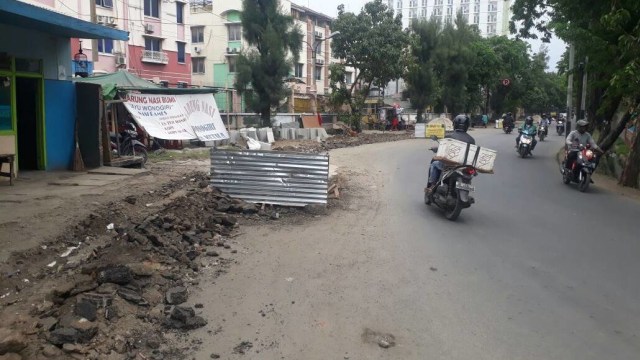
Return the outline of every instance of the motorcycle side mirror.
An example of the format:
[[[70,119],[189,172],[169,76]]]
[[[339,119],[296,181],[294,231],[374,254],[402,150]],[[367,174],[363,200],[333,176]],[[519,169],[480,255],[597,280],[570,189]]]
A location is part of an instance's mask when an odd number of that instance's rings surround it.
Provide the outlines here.
[[[430,138],[431,140],[438,141],[438,137],[434,135],[433,134]]]

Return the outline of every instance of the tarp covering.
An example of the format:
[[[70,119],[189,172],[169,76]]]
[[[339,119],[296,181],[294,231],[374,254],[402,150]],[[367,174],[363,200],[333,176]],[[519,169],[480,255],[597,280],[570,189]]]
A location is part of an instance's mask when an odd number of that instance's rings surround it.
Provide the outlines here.
[[[444,117],[440,117],[432,120],[428,123],[429,125],[442,124],[445,126],[445,130],[448,131],[453,131],[453,122],[449,119]]]
[[[77,82],[91,83],[101,85],[103,93],[103,97],[106,99],[114,99],[118,89],[127,89],[131,88],[142,89],[153,89],[168,90],[141,78],[126,71],[118,71],[113,73],[90,77],[73,79]]]

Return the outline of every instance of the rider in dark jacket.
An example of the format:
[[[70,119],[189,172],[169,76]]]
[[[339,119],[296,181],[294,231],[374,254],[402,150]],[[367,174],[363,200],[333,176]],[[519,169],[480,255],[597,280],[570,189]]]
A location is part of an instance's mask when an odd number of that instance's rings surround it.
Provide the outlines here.
[[[469,117],[463,114],[461,114],[456,116],[453,122],[454,132],[444,137],[446,138],[450,138],[470,144],[475,144],[475,139],[467,133],[467,131],[470,125],[470,121]],[[431,162],[429,173],[429,178],[427,186],[425,189],[426,192],[431,192],[437,183],[444,166],[444,164],[440,161],[436,160]]]

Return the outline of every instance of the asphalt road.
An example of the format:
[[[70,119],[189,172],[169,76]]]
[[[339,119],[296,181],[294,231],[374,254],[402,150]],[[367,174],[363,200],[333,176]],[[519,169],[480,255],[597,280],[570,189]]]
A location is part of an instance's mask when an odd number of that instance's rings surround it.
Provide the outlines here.
[[[559,359],[565,360],[640,359],[640,238],[639,234],[640,204],[603,190],[596,183],[589,193],[580,193],[574,185],[563,185],[554,157],[563,139],[555,135],[538,145],[532,158],[522,159],[515,154],[515,135],[506,135],[494,129],[472,131],[477,143],[499,151],[494,175],[481,175],[474,179],[476,204],[463,212],[457,223],[447,221],[439,210],[425,206],[421,196],[430,155],[428,140],[413,140],[334,151],[331,158],[352,181],[344,207],[310,223],[248,228],[245,236],[239,240],[245,254],[232,271],[194,297],[205,304],[205,315],[211,319],[209,330],[221,327],[215,337],[203,329],[197,334],[206,343],[196,358],[207,359],[211,353],[219,353],[224,358],[265,359]],[[373,332],[392,334],[396,345],[385,350],[378,346]],[[245,339],[255,346],[245,355],[232,354],[232,348]]]

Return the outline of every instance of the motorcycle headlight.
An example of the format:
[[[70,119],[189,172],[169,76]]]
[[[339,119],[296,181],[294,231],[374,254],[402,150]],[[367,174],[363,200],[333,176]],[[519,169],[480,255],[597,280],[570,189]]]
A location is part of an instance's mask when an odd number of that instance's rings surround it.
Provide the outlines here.
[[[594,156],[594,152],[591,150],[586,150],[585,154],[587,159],[590,160],[592,160]]]

